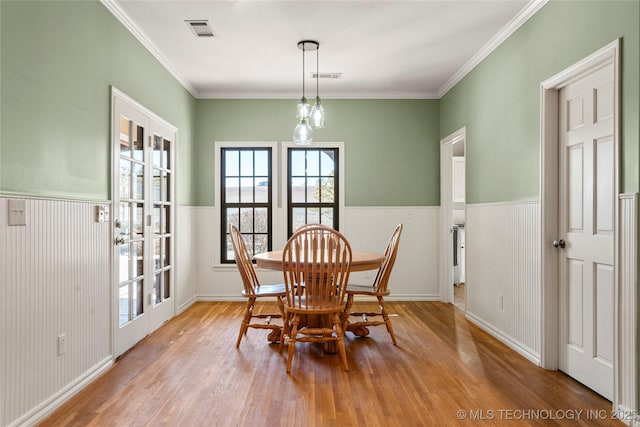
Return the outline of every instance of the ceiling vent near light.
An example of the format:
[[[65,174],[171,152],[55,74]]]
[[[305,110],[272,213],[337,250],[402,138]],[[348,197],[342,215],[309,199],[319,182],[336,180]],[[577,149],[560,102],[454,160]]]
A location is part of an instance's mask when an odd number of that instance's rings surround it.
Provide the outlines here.
[[[209,25],[208,20],[184,20],[191,29],[195,36],[201,38],[209,38],[214,36],[211,28]]]
[[[342,75],[342,73],[312,73],[312,78],[329,79],[340,79]]]

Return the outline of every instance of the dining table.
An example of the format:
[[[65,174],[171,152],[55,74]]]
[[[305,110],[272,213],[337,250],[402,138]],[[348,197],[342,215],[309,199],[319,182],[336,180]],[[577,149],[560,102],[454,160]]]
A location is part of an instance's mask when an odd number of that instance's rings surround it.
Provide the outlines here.
[[[350,266],[350,272],[358,272],[370,270],[378,270],[385,258],[384,254],[375,252],[352,250],[352,258]],[[283,271],[282,254],[283,250],[275,250],[256,254],[253,257],[256,262],[256,267],[272,270]],[[358,336],[365,336],[369,332],[367,328],[357,328],[347,323],[347,330]],[[334,343],[325,343],[324,350],[329,353],[335,353],[335,348]],[[311,323],[318,322],[318,319],[309,319],[308,322]]]

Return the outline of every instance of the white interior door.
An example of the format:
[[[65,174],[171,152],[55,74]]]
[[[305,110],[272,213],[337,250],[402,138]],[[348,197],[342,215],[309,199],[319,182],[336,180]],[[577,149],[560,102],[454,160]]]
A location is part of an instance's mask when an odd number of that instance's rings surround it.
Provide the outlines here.
[[[610,400],[613,398],[614,322],[614,271],[615,189],[616,175],[614,136],[614,66],[608,65],[565,87],[560,93],[559,107],[560,119],[560,143],[559,240],[555,242],[559,251],[560,293],[559,305],[560,369]]]
[[[114,262],[113,268],[114,286],[114,329],[114,353],[116,357],[125,352],[148,334],[174,315],[173,280],[173,220],[174,216],[173,187],[173,154],[176,129],[158,120],[145,110],[124,96],[114,92],[113,103],[113,212]]]

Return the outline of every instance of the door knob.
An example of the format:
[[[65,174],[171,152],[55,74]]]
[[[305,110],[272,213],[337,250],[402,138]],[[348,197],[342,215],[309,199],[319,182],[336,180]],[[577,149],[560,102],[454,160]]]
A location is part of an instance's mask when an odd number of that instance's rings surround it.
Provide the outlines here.
[[[554,240],[553,242],[553,246],[556,248],[565,248],[566,246],[566,242],[562,239],[558,239],[560,240]]]
[[[117,245],[121,245],[125,243],[125,238],[123,236],[119,236],[114,239],[114,243]]]

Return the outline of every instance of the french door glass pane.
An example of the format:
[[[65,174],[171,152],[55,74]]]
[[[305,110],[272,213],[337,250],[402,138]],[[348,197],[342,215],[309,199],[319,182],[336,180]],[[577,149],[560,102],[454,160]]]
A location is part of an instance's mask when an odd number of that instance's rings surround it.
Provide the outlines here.
[[[144,199],[144,165],[139,163],[134,163],[134,185],[132,194],[131,198],[134,199],[140,200]]]
[[[121,326],[128,322],[131,318],[129,300],[129,285],[119,287],[119,325]]]
[[[131,218],[130,209],[130,204],[127,202],[120,202],[120,210],[119,214],[120,222],[120,236],[123,236],[130,239],[130,216]]]
[[[163,284],[163,295],[164,299],[166,299],[171,297],[170,284],[170,270],[166,270],[164,271]]]
[[[133,238],[138,237],[143,237],[144,233],[144,205],[141,203],[132,203],[131,205],[133,212]]]
[[[144,161],[144,127],[140,126],[141,125],[136,125],[135,138],[133,142],[133,148],[134,150],[133,157],[135,160]]]
[[[161,214],[162,208],[161,206],[156,204],[153,209],[153,231],[156,235],[161,233]]]
[[[134,282],[133,304],[134,310],[134,317],[137,317],[143,314],[143,297],[144,287],[143,289],[144,280]]]
[[[154,276],[152,298],[155,304],[162,302],[161,293],[160,294],[161,284],[161,274],[157,272]]]
[[[122,282],[128,280],[130,277],[129,265],[130,255],[130,249],[128,244],[122,244],[119,248],[119,281]]]
[[[124,159],[120,159],[120,167],[119,190],[119,195],[121,199],[126,199],[130,198],[131,194],[131,161]]]
[[[135,278],[139,277],[143,275],[144,255],[144,242],[135,242],[132,247],[133,271],[133,277]]]
[[[127,119],[123,117],[120,117],[120,123],[119,127],[120,131],[120,155],[126,157],[131,157],[131,128],[132,122]]]
[[[161,174],[161,191],[160,200],[165,201],[169,201],[170,195],[170,188],[169,184],[170,174],[171,173],[163,171]]]
[[[162,266],[165,267],[170,265],[170,244],[171,238],[166,238],[162,239],[164,240],[163,251]]]

